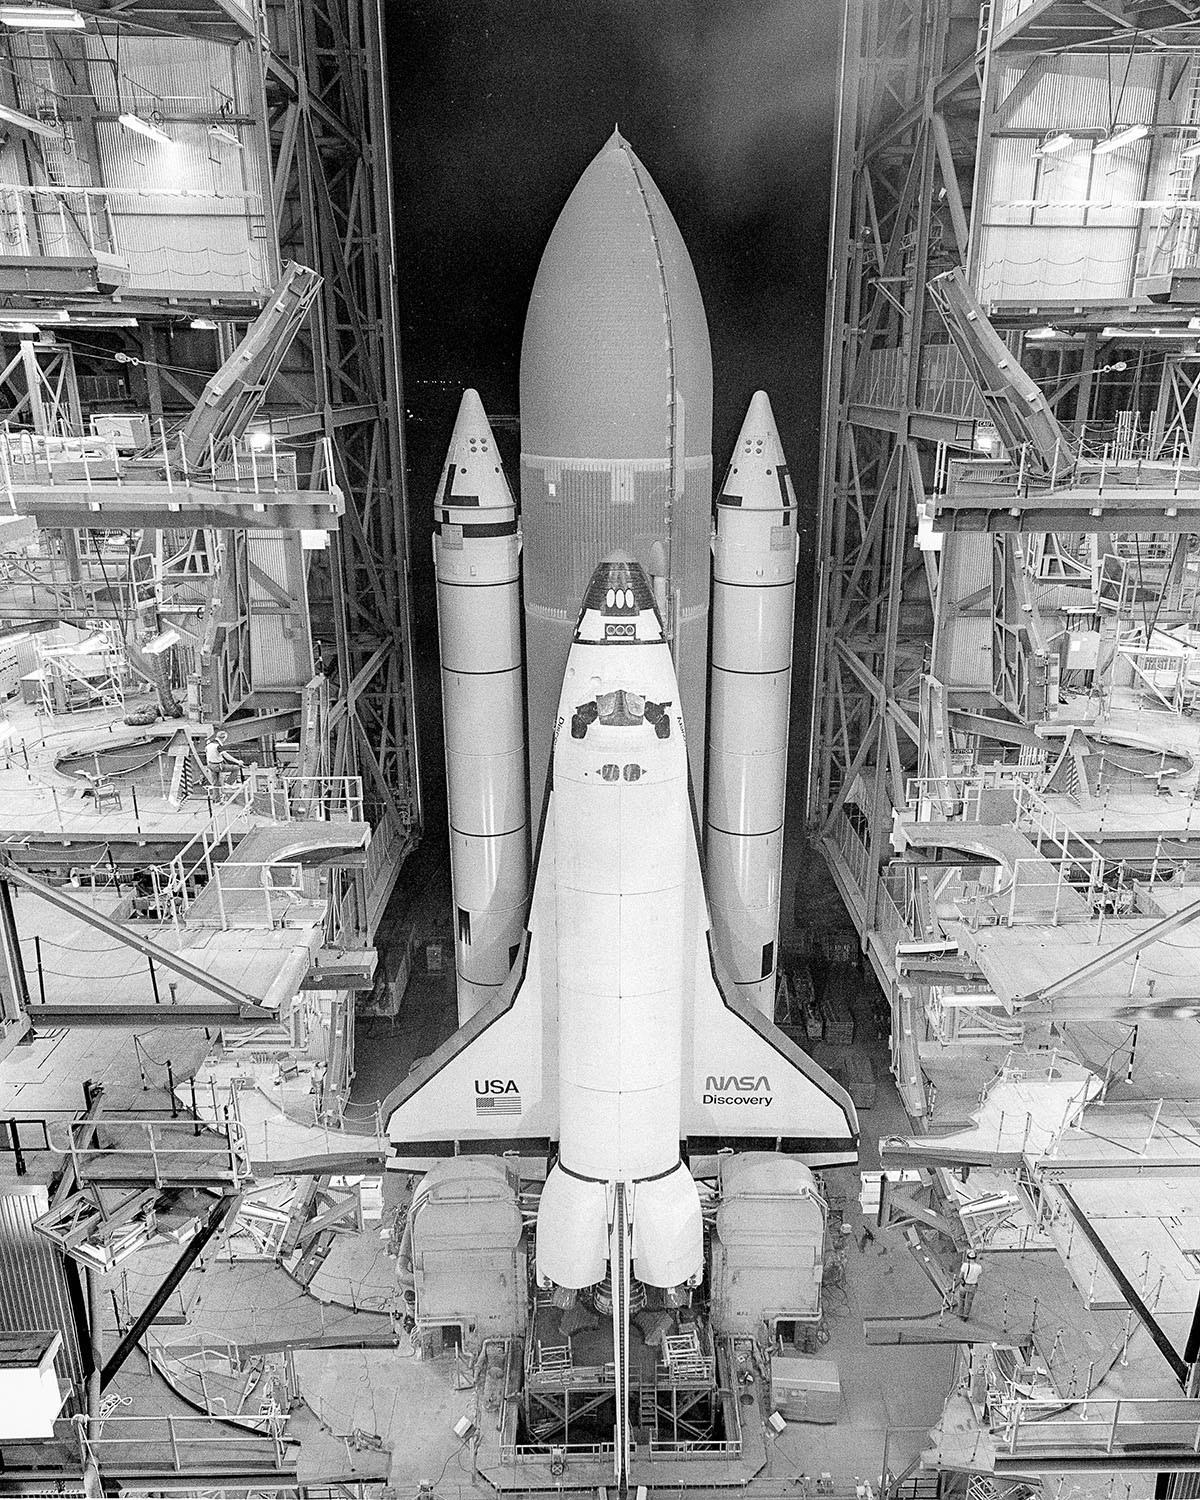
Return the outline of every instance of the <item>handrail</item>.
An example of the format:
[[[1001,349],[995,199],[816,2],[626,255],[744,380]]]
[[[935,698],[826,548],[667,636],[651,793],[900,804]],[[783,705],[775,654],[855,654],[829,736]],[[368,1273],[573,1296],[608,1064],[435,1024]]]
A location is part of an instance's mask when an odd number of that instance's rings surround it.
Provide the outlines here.
[[[140,1163],[139,1174],[148,1176],[160,1187],[167,1180],[219,1180],[237,1184],[249,1178],[251,1171],[249,1149],[243,1124],[230,1112],[223,1121],[202,1123],[187,1116],[176,1119],[153,1119],[136,1115],[105,1115],[97,1119],[81,1119],[70,1121],[67,1148],[77,1180],[91,1180],[86,1167],[89,1161],[97,1158],[109,1165],[125,1157]],[[113,1143],[112,1130],[132,1133],[135,1142],[143,1132],[145,1144],[125,1145]],[[85,1144],[89,1131],[94,1143],[101,1130],[106,1136],[103,1144]],[[215,1169],[214,1158],[221,1158],[221,1170]]]
[[[155,1415],[113,1414],[102,1419],[97,1436],[86,1436],[86,1417],[73,1418],[81,1447],[103,1460],[101,1468],[119,1465],[125,1448],[136,1448],[144,1450],[151,1445],[162,1444],[169,1449],[172,1469],[176,1472],[221,1472],[217,1460],[223,1453],[231,1464],[282,1469],[287,1457],[286,1449],[295,1443],[285,1437],[286,1416],[279,1412],[263,1434],[240,1433],[226,1419],[208,1415]]]

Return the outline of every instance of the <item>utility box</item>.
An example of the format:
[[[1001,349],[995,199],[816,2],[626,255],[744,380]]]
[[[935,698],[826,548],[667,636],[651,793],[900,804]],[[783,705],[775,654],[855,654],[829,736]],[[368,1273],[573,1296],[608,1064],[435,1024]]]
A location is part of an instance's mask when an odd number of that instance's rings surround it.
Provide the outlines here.
[[[0,1443],[52,1438],[54,1434],[54,1422],[60,1413],[65,1399],[53,1362],[62,1342],[62,1333],[47,1331],[0,1331]]]
[[[833,1362],[775,1353],[771,1359],[771,1404],[788,1422],[833,1423],[838,1420],[840,1405],[840,1382],[837,1364]]]
[[[464,1347],[470,1348],[486,1338],[516,1337],[524,1332],[527,1313],[527,1243],[519,1200],[503,1164],[494,1158],[462,1156],[437,1163],[419,1183],[413,1195],[408,1221],[401,1243],[398,1269],[402,1282],[411,1274],[417,1318],[423,1327],[458,1327]]]
[[[813,1323],[819,1320],[826,1210],[810,1168],[793,1158],[772,1152],[750,1152],[719,1157],[718,1171],[720,1199],[710,1246],[711,1322],[719,1335],[758,1338],[765,1323],[771,1330],[778,1321]]]

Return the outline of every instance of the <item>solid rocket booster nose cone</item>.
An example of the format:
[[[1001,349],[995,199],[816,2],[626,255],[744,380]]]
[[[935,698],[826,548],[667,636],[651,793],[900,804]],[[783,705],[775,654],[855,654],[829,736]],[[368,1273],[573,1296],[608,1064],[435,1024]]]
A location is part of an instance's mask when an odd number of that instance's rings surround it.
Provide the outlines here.
[[[790,509],[795,505],[786,462],[770,402],[765,392],[757,391],[752,398],[735,446],[726,478],[717,500],[718,506],[729,506],[747,509]]]
[[[468,388],[463,394],[435,499],[435,511],[447,507],[466,506],[482,509],[513,508],[514,501],[505,478],[494,436],[478,393]]]

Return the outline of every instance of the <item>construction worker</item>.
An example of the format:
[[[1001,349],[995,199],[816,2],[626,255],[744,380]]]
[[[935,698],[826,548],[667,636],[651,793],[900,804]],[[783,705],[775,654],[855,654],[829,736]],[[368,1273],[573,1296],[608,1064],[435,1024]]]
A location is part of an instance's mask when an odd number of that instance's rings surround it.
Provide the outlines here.
[[[965,1320],[969,1318],[976,1291],[982,1272],[982,1267],[974,1248],[968,1248],[959,1269],[958,1288],[958,1315]]]
[[[214,732],[210,733],[205,743],[204,756],[205,775],[209,785],[213,790],[220,787],[222,771],[227,767],[236,768],[240,774],[243,770],[241,763],[224,749],[224,744],[228,737],[226,732]]]

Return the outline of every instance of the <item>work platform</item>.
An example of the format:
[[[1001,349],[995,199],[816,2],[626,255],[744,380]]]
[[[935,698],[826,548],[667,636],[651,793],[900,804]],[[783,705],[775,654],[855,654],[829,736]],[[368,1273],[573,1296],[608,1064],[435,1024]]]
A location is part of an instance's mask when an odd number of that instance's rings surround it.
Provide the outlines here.
[[[933,531],[941,532],[1041,533],[1118,532],[1190,533],[1200,530],[1200,470],[1190,464],[1135,460],[1126,462],[1080,459],[1070,474],[1056,483],[1042,482],[1026,474],[1017,461],[972,458],[951,461],[945,493],[926,497]]]

